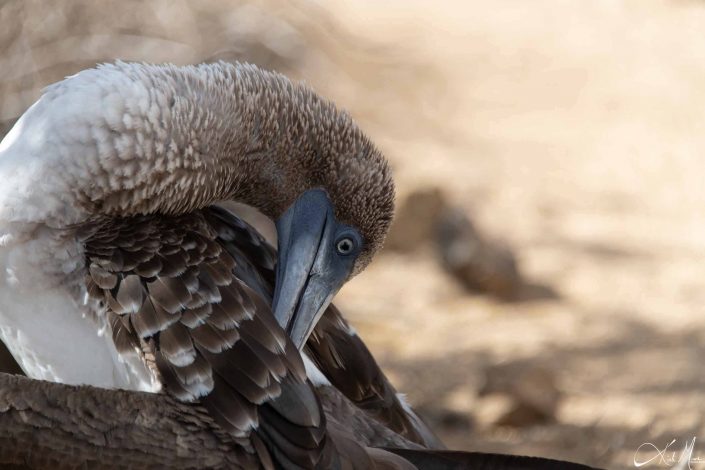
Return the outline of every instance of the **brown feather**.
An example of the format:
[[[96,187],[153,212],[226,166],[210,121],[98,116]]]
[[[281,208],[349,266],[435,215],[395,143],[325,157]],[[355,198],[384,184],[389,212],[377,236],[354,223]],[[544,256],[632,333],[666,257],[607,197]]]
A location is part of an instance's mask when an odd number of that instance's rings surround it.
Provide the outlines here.
[[[139,276],[135,275],[127,275],[120,281],[115,299],[122,307],[122,311],[116,313],[130,314],[138,312],[144,300],[144,295],[145,293]]]
[[[198,275],[199,285],[199,293],[205,298],[208,303],[217,303],[221,302],[222,298],[220,291],[218,287],[213,279],[208,272],[201,270]]]
[[[158,277],[153,281],[147,283],[147,288],[150,296],[154,302],[170,313],[175,313],[186,308],[188,303],[191,299],[191,294],[181,278],[165,277]]]
[[[268,365],[261,360],[252,349],[243,342],[239,342],[232,346],[232,353],[227,355],[219,355],[210,353],[210,351],[202,351],[203,355],[211,361],[217,368],[222,370],[236,368],[241,371],[254,383],[259,387],[263,389],[269,389],[275,386],[282,376],[271,370]]]
[[[152,255],[152,256],[138,265],[134,270],[136,274],[144,278],[150,278],[155,276],[160,273],[163,268],[162,263],[159,257]]]
[[[216,391],[202,398],[201,402],[213,415],[219,423],[223,427],[231,432],[236,436],[245,436],[253,429],[257,427],[259,423],[257,410],[254,404],[248,402],[230,387],[221,379],[221,378],[216,377],[214,381]]]
[[[181,322],[188,327],[192,329],[200,325],[204,324],[206,320],[212,311],[212,305],[209,303],[205,303],[201,306],[197,307],[190,307],[182,313],[181,318]]]
[[[182,274],[186,269],[186,257],[177,252],[171,255],[164,255],[160,253],[158,257],[162,267],[159,272],[159,276],[172,277]]]
[[[139,342],[134,332],[130,326],[129,321],[125,322],[124,320],[130,318],[126,316],[122,316],[109,312],[108,317],[112,332],[113,341],[119,354],[124,355],[129,355],[136,354],[139,348]]]
[[[155,362],[160,374],[160,378],[165,391],[179,400],[186,402],[192,402],[198,398],[193,386],[186,386],[177,374],[175,369],[172,365],[161,353],[157,352],[155,355]]]
[[[229,329],[236,328],[241,321],[251,319],[255,313],[251,302],[245,300],[243,293],[235,285],[230,288],[224,289],[220,292],[221,298],[220,302],[212,304],[212,314],[209,320],[211,324],[221,329]]]
[[[147,338],[163,330],[180,319],[178,315],[171,315],[158,305],[154,304],[151,299],[147,299],[142,305],[138,313],[130,316],[131,323],[135,330],[141,338]]]
[[[233,281],[233,275],[230,269],[226,266],[220,263],[218,259],[202,266],[203,272],[207,273],[217,286],[226,286],[230,285]]]
[[[191,336],[187,328],[178,322],[163,330],[159,335],[159,349],[169,361],[176,366],[181,367],[191,364],[196,359],[196,353]]]
[[[190,294],[194,294],[194,293],[199,291],[200,284],[199,277],[199,271],[197,267],[189,267],[179,278],[183,283],[187,289]]]
[[[221,330],[215,327],[206,321],[206,323],[191,330],[191,335],[196,345],[212,353],[220,353],[232,347],[240,338],[240,334],[237,329]]]
[[[114,288],[117,284],[117,276],[113,273],[106,270],[100,266],[92,262],[89,267],[89,272],[92,279],[95,284],[102,289],[110,289]]]
[[[194,389],[202,385],[206,387],[209,391],[213,389],[213,378],[212,369],[210,365],[200,354],[196,354],[195,358],[191,363],[184,366],[178,366],[170,362],[170,364],[180,381],[185,387],[194,387]],[[197,395],[204,395],[208,392],[200,393]]]

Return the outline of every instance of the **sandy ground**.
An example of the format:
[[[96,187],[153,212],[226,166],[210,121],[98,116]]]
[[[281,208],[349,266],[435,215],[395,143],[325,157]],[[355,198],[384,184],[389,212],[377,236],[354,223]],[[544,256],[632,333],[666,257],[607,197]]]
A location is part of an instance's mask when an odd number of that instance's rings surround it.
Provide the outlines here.
[[[613,468],[632,468],[635,451],[644,441],[681,448],[686,439],[705,437],[705,379],[700,366],[704,354],[705,204],[705,85],[705,3],[690,1],[471,0],[439,3],[367,0],[362,2],[296,3],[200,1],[196,2],[92,3],[74,1],[46,9],[47,2],[7,2],[0,10],[0,20],[4,26],[0,118],[10,120],[35,99],[41,86],[98,61],[117,58],[190,63],[213,57],[246,57],[304,79],[351,112],[392,160],[401,198],[417,187],[439,186],[487,232],[511,243],[528,280],[555,291],[555,297],[507,304],[466,292],[440,270],[428,245],[406,255],[386,253],[342,291],[337,300],[402,391],[435,422],[449,447],[553,456]],[[555,373],[563,398],[554,424],[515,428],[492,426],[496,399],[477,396],[485,368],[495,364],[539,365]],[[437,419],[449,410],[463,418],[444,425]]]
[[[702,359],[705,318],[702,314],[705,242],[703,175],[705,171],[705,49],[702,42],[705,8],[702,2],[524,1],[444,3],[442,9],[399,1],[381,8],[341,8],[338,12],[358,34],[394,41],[431,70],[415,101],[395,97],[405,119],[390,133],[380,126],[370,129],[393,161],[402,192],[429,184],[441,186],[469,211],[480,226],[514,245],[528,279],[555,289],[559,298],[507,304],[467,294],[440,272],[429,249],[421,249],[417,256],[385,255],[340,294],[340,303],[411,401],[433,416],[441,406],[474,416],[472,430],[440,428],[450,447],[527,453],[575,459],[612,468],[632,468],[636,448],[645,441],[681,449],[686,440],[705,435]],[[564,395],[556,424],[517,429],[492,427],[492,400],[477,397],[485,366],[502,363],[540,365],[555,372]]]

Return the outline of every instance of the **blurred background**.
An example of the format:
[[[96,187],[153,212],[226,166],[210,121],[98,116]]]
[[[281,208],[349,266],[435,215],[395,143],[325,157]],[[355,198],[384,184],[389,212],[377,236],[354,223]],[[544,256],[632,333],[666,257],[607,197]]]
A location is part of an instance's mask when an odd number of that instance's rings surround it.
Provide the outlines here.
[[[687,439],[705,437],[705,316],[701,310],[705,296],[705,183],[705,5],[702,1],[608,0],[385,1],[244,1],[208,0],[170,1],[6,0],[0,6],[0,134],[38,97],[43,86],[97,63],[116,59],[183,64],[217,60],[246,60],[307,82],[351,113],[392,162],[398,186],[398,217],[384,253],[338,295],[338,303],[398,387],[453,448],[541,455],[614,468],[633,468],[634,451],[644,442],[681,449]]]

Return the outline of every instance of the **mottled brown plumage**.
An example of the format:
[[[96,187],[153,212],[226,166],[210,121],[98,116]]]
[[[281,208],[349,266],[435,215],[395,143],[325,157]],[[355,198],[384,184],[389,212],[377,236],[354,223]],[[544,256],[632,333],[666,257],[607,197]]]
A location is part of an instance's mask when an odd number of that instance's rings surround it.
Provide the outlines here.
[[[309,371],[299,350],[315,320],[342,282],[363,269],[381,246],[393,216],[394,186],[386,160],[346,114],[304,86],[249,65],[224,63],[186,67],[118,63],[86,71],[48,88],[42,98],[22,117],[0,146],[0,262],[0,292],[8,305],[0,311],[1,333],[31,377],[164,392],[201,410],[229,435],[241,468],[411,468],[411,464],[380,449],[368,450],[355,439],[365,430],[349,428],[326,413],[310,378],[320,374],[312,364]],[[372,419],[387,425],[384,443],[437,444],[434,436],[399,399],[365,347],[335,309],[329,309],[307,348],[330,381],[368,414],[358,425],[373,428]],[[310,219],[292,221],[284,230],[318,239],[315,261],[306,268],[320,287],[300,295],[319,301],[296,331],[282,318],[290,310],[272,311],[276,254],[248,225],[213,205],[226,199],[248,203],[276,220],[292,205],[310,216],[322,215],[312,234]],[[332,229],[355,230],[355,258],[331,258]],[[36,326],[43,321],[52,322],[78,346],[49,340]],[[93,320],[113,334],[108,345],[85,325]],[[287,277],[285,262],[277,275]]]
[[[183,216],[140,216],[114,220],[104,224],[99,232],[84,244],[89,275],[85,282],[97,302],[106,302],[115,342],[123,355],[133,354],[138,343],[155,357],[156,367],[166,392],[182,401],[200,403],[249,453],[266,452],[257,440],[261,439],[279,451],[278,460],[286,459],[307,469],[332,460],[332,447],[325,431],[325,421],[314,392],[306,382],[306,373],[298,353],[279,326],[272,318],[265,301],[233,275],[234,259],[219,245],[216,232],[208,222],[208,212],[199,211]],[[170,263],[161,263],[163,268],[148,277],[137,274],[146,263],[159,258],[168,259]],[[293,415],[286,407],[277,407],[277,399],[309,404]],[[297,426],[298,441],[290,445],[280,437],[292,426]],[[217,284],[209,272],[220,272]],[[270,455],[258,455],[259,460],[271,459]],[[125,262],[129,257],[140,262]]]
[[[331,304],[317,325],[307,344],[306,351],[335,388],[370,416],[410,441],[429,448],[443,448],[442,443],[423,422],[418,421],[418,417],[404,409],[395,390],[361,339],[349,325],[335,305]],[[215,217],[210,219],[219,234],[219,238],[228,252],[233,253],[239,261],[236,265],[235,272],[238,277],[250,279],[251,285],[261,286],[264,297],[271,297],[274,280],[274,263],[276,252],[252,227],[224,209],[214,206],[209,212]]]
[[[572,464],[492,455],[447,453],[408,453],[364,448],[352,437],[369,425],[358,421],[359,430],[352,430],[324,413],[317,395],[326,393],[309,385],[299,354],[273,318],[269,307],[273,287],[275,250],[264,241],[253,228],[230,213],[216,206],[184,216],[144,216],[111,220],[91,239],[86,240],[86,263],[90,266],[109,265],[112,269],[90,270],[87,283],[99,302],[119,294],[125,282],[138,277],[142,290],[127,285],[133,296],[127,304],[143,302],[141,307],[118,313],[108,307],[114,341],[125,355],[134,354],[136,349],[154,357],[165,391],[178,399],[204,407],[221,427],[228,431],[242,453],[237,462],[245,469],[270,461],[283,468],[332,468],[339,464],[361,469],[466,468],[466,463],[496,465],[530,465],[525,468],[549,468],[563,464],[570,469]],[[334,386],[373,420],[422,447],[436,449],[442,446],[430,429],[399,402],[397,394],[359,337],[355,334],[335,306],[330,306],[311,337],[305,349]],[[112,260],[123,258],[121,252],[144,253],[144,263],[166,251],[183,263],[148,278],[134,274],[139,266],[128,269]],[[180,306],[169,313],[152,303],[148,286],[158,282],[193,296],[208,290],[197,307]],[[141,316],[161,311],[148,330],[141,329]],[[109,274],[117,279],[106,290],[96,285]],[[206,267],[223,274],[217,286],[206,273]],[[194,265],[185,253],[206,253],[211,256],[196,256]],[[250,289],[241,279],[248,279],[260,292]],[[400,445],[393,439],[385,438],[388,445]]]
[[[386,160],[348,115],[304,85],[293,83],[280,74],[261,70],[251,65],[221,63],[188,67],[116,63],[89,70],[49,87],[42,100],[42,105],[65,109],[60,123],[56,122],[50,131],[63,132],[62,144],[79,152],[71,165],[71,171],[60,171],[50,177],[72,194],[72,214],[38,208],[39,217],[61,227],[69,219],[78,222],[105,216],[118,217],[152,213],[184,214],[222,200],[238,200],[253,206],[275,219],[305,190],[315,188],[325,188],[334,204],[337,218],[342,222],[359,228],[366,242],[355,268],[356,273],[362,270],[381,246],[393,217],[394,185]],[[107,103],[118,109],[104,108],[89,121],[85,107],[75,106],[77,100]],[[95,136],[95,149],[86,146],[84,132]],[[39,218],[27,208],[28,214],[15,214],[22,220]]]
[[[253,452],[257,449],[248,439],[261,439],[275,451],[274,461],[284,461],[307,468],[316,466],[326,468],[322,463],[333,458],[333,447],[326,433],[326,422],[316,395],[306,381],[306,374],[300,356],[272,316],[270,308],[275,251],[249,226],[224,210],[215,207],[180,216],[139,216],[111,220],[85,242],[88,290],[96,301],[106,304],[115,343],[123,355],[148,352],[155,357],[156,368],[167,393],[183,401],[199,403],[247,449]],[[359,339],[342,330],[336,334],[332,324],[349,329],[337,310],[332,306],[315,334],[317,346],[324,339],[329,352],[338,348],[344,353],[333,365],[319,354],[314,355],[322,369],[347,396],[381,422],[413,441],[426,445],[398,402],[393,389]],[[167,258],[171,260],[169,266],[147,276],[137,274],[154,259]],[[337,438],[349,454],[358,445],[349,439]],[[247,279],[260,289],[258,294],[240,279]],[[216,283],[210,274],[214,272],[221,273]],[[355,453],[358,457],[365,452],[360,447]],[[128,256],[140,262],[124,262]],[[347,367],[348,378],[341,372]]]

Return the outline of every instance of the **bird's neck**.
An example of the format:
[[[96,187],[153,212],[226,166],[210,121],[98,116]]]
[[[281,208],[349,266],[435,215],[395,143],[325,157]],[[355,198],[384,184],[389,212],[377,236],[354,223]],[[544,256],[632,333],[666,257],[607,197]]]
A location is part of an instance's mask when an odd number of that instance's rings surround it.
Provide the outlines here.
[[[235,65],[199,66],[201,80],[189,80],[189,69],[180,69],[172,75],[177,82],[169,116],[164,122],[164,129],[169,141],[155,146],[163,148],[163,158],[171,168],[153,167],[149,180],[163,182],[145,202],[160,207],[150,207],[150,211],[181,213],[224,200],[237,200],[256,207],[268,216],[277,217],[292,203],[296,196],[313,185],[328,184],[321,152],[333,132],[320,133],[321,123],[329,122],[340,114],[333,106],[305,88],[293,84],[281,75],[262,71],[249,65]]]
[[[265,72],[248,65],[217,64],[183,68],[129,64],[118,64],[86,71],[49,88],[45,95],[23,116],[0,147],[0,175],[20,174],[0,193],[0,206],[13,207],[12,213],[0,213],[0,219],[22,222],[44,222],[50,225],[69,225],[96,216],[124,216],[145,213],[183,213],[230,198],[255,206],[268,216],[277,217],[305,188],[330,185],[331,173],[342,153],[336,151],[361,135],[349,117],[302,85],[294,85],[281,75]]]

